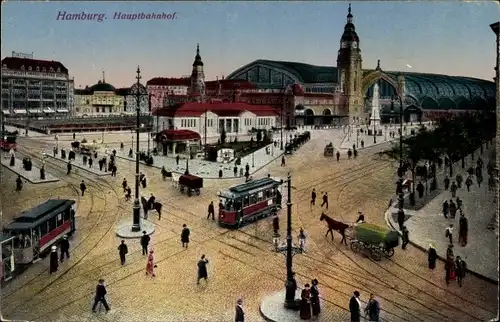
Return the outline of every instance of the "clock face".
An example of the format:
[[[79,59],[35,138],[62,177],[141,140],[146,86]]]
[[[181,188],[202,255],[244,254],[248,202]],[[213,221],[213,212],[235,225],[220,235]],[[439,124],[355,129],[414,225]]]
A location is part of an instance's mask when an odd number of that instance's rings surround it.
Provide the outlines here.
[[[357,48],[357,42],[353,42],[352,45],[353,48]]]
[[[342,42],[341,44],[341,48],[346,48],[347,46],[345,42]]]

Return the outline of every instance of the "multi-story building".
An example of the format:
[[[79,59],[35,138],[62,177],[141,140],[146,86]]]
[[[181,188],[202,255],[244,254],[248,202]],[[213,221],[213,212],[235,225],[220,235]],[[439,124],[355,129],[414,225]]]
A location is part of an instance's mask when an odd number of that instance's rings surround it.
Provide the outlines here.
[[[69,115],[73,109],[73,101],[74,81],[69,75],[68,70],[61,62],[44,60],[33,59],[32,55],[20,57],[16,57],[13,51],[13,57],[7,57],[2,60],[1,79],[2,77],[2,113],[8,117],[65,117]]]
[[[87,86],[83,89],[75,89],[75,116],[87,117],[88,116],[114,116],[126,114],[125,107],[125,94],[128,89],[115,89],[115,87],[105,82],[104,73],[103,75],[103,79],[98,81],[94,86]]]

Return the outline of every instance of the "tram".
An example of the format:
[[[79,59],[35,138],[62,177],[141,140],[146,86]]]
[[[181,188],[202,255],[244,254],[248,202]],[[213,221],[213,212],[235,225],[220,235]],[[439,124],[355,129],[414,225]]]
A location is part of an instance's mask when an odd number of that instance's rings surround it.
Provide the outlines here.
[[[11,149],[15,151],[17,147],[16,141],[18,132],[17,131],[11,132],[5,131],[1,133],[0,140],[0,149],[7,151],[11,150]]]
[[[280,190],[284,180],[268,177],[252,180],[242,184],[231,187],[227,190],[219,193],[220,199],[218,221],[220,226],[230,228],[238,228],[248,223],[253,222],[277,212],[281,207],[282,194]]]
[[[10,223],[5,226],[3,230],[3,235],[13,237],[13,252],[14,262],[10,265],[19,264],[25,265],[36,261],[65,235],[71,235],[76,229],[75,224],[76,204],[74,200],[60,199],[51,199],[31,209],[24,212]]]

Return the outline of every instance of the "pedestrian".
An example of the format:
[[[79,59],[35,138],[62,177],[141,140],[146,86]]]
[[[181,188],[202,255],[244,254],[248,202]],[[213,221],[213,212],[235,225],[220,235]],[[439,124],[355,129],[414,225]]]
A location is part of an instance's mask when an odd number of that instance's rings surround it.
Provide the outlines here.
[[[211,218],[210,217],[210,215],[212,216],[212,220],[215,220],[214,215],[215,213],[213,201],[212,200],[208,207],[208,212],[207,219]]]
[[[111,173],[112,171],[111,175],[114,177],[116,177],[117,169],[116,165],[117,164],[113,163],[111,169]],[[145,185],[145,182],[144,183]]]
[[[422,183],[423,182],[419,182],[417,185],[416,189],[418,193],[419,199],[422,199],[424,192],[424,187]]]
[[[248,163],[245,165],[245,172],[248,173],[249,173],[249,171],[250,167]]]
[[[435,269],[436,266],[437,254],[436,250],[433,244],[431,244],[429,245],[428,254],[428,266],[431,270]]]
[[[409,232],[406,226],[403,226],[402,233],[402,249],[404,250],[409,242]]]
[[[451,193],[453,198],[457,197],[456,196],[456,192],[458,188],[457,184],[454,182],[453,182],[450,188]]]
[[[58,269],[58,261],[57,246],[52,246],[50,256],[50,264],[49,273],[51,274],[57,271]]]
[[[105,308],[108,313],[110,311],[110,307],[108,305],[105,297],[107,293],[106,288],[104,284],[104,279],[99,279],[99,282],[97,286],[96,285],[96,290],[95,294],[94,303],[92,307],[92,312],[96,314],[96,308],[99,302],[101,302]]]
[[[449,227],[446,228],[445,233],[445,238],[446,236],[449,240],[449,243],[452,244],[453,244],[453,224],[450,224]]]
[[[53,157],[55,158],[56,157],[58,152],[57,147],[54,147],[53,150]]]
[[[463,202],[458,196],[456,199],[456,204],[458,209],[461,210],[462,208]]]
[[[464,278],[466,274],[467,268],[466,262],[462,260],[460,256],[457,256],[455,261],[456,275],[457,281],[459,285],[459,287],[462,287],[463,285],[463,278]]]
[[[143,256],[148,254],[148,246],[150,241],[150,237],[147,235],[146,231],[143,231],[143,235],[141,237],[140,244],[141,242],[142,250],[142,254]]]
[[[74,141],[76,137],[76,133],[73,133],[73,139]]]
[[[305,283],[304,288],[301,292],[301,298],[300,302],[299,311],[300,319],[305,320],[310,320],[312,316],[311,307],[311,296],[310,285]]]
[[[144,190],[147,186],[147,180],[145,175],[143,175],[143,177],[141,181],[141,183]]]
[[[461,174],[457,174],[455,179],[456,179],[457,184],[458,188],[461,188],[462,187],[463,177]]]
[[[448,218],[449,210],[449,205],[447,200],[446,200],[443,202],[442,209],[443,214],[446,219]]]
[[[322,199],[323,199],[323,201],[321,205],[322,208],[325,204],[326,205],[326,209],[328,209],[328,194],[329,193],[325,192]]]
[[[82,193],[82,195],[83,197],[86,190],[86,186],[84,182],[84,180],[82,180],[80,184],[80,189]]]
[[[89,163],[89,168],[92,168],[93,163],[93,159],[90,157],[89,156],[88,165]]]
[[[101,158],[98,162],[100,172],[101,171],[103,170],[104,163],[102,159]]]
[[[351,159],[352,155],[352,151],[350,148],[347,153],[348,157],[348,159]]]
[[[83,158],[83,164],[84,166],[88,164],[87,163],[88,159],[86,155],[84,155]]]
[[[188,248],[189,241],[190,231],[186,224],[183,224],[183,228],[181,234],[181,239],[182,247]]]
[[[402,230],[404,226],[405,216],[404,210],[401,207],[398,211],[397,216],[397,220],[399,227],[400,230]]]
[[[459,236],[458,238],[459,242],[462,246],[462,247],[466,246],[467,242],[468,232],[468,221],[464,214],[462,213],[459,220]]]
[[[338,151],[337,150],[336,157],[337,162],[339,162],[340,156],[340,152]]]
[[[447,175],[444,179],[444,182],[445,190],[448,190],[448,188],[449,190],[450,180],[448,176]]]
[[[124,265],[126,260],[126,255],[128,252],[128,248],[126,244],[125,245],[125,240],[121,240],[121,244],[118,247],[119,254],[121,263],[121,265]]]
[[[279,218],[277,214],[276,215],[273,219],[272,226],[273,224],[273,230],[274,234],[277,234],[279,231]]]
[[[351,322],[360,322],[361,316],[360,310],[361,306],[361,304],[359,298],[360,294],[358,291],[354,291],[354,295],[351,298],[349,304],[349,308],[351,316]]]
[[[454,200],[450,200],[449,203],[449,210],[451,219],[454,219],[456,215],[457,210],[457,206],[456,205],[453,201]]]
[[[454,269],[454,259],[452,258],[447,258],[445,262],[445,281],[448,286],[450,282],[450,281],[454,279],[453,273],[454,274],[455,274]]]
[[[311,282],[312,285],[310,291],[311,295],[311,299],[312,315],[315,319],[318,317],[321,311],[320,295],[318,285],[318,280],[314,278]]]
[[[206,282],[208,278],[207,266],[205,266],[209,263],[208,258],[207,260],[204,254],[203,254],[198,262],[198,276],[197,283],[198,285],[201,279],[205,279]]]
[[[233,169],[234,176],[237,177],[238,171],[238,167],[235,165]]]
[[[180,156],[178,154],[176,157],[176,165],[179,165]]]
[[[70,258],[69,251],[70,246],[67,235],[64,235],[63,238],[60,243],[60,260],[61,264],[63,262],[65,257],[68,259]]]
[[[300,250],[301,249],[303,252],[305,248],[306,239],[306,236],[304,231],[302,227],[301,227],[299,231],[298,238]]]
[[[364,142],[362,139],[361,141],[360,144],[361,142],[361,147],[364,148]]]
[[[353,151],[353,155],[354,159],[356,159],[358,154],[357,150],[355,148]]]
[[[310,201],[311,206],[314,205],[315,205],[316,193],[315,189],[313,188],[311,195],[311,203]]]
[[[375,298],[374,294],[370,294],[370,298],[364,311],[365,312],[365,316],[368,316],[368,321],[373,322],[378,322],[380,318],[379,319],[380,313],[380,305],[378,301]]]
[[[477,180],[478,187],[481,187],[481,184],[483,180],[483,177],[481,176],[476,176],[476,180]]]
[[[471,176],[468,176],[465,182],[467,189],[468,192],[470,192],[470,188],[473,182]]]
[[[128,186],[128,184],[126,178],[124,178],[122,182],[122,185],[124,193],[125,193]]]
[[[131,192],[132,192],[130,187],[126,187],[126,196],[125,194],[126,201],[130,201],[131,199]]]
[[[446,251],[446,258],[449,259],[453,260],[454,259],[453,244],[449,244]]]
[[[281,165],[283,167],[285,167],[286,166],[285,157],[286,156],[282,156]]]
[[[71,161],[68,161],[67,166],[67,175],[70,175],[72,168],[72,166]]]
[[[16,180],[16,191],[18,191],[18,192],[22,190],[23,184],[22,180],[20,175],[19,174]]]
[[[149,252],[147,264],[146,269],[146,275],[150,275],[155,278],[154,269],[156,266],[154,263],[154,251],[151,249]]]
[[[238,299],[236,304],[235,311],[235,322],[244,322],[244,311],[242,307],[243,302],[242,299]]]

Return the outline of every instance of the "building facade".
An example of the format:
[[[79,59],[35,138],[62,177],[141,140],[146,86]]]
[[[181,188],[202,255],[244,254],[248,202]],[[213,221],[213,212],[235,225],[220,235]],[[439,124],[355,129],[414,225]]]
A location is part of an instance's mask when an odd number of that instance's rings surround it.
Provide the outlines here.
[[[116,116],[124,114],[124,100],[123,89],[118,90],[113,86],[105,82],[104,72],[103,75],[103,79],[98,81],[94,86],[87,86],[83,89],[75,89],[75,101],[74,114],[78,117],[95,117]]]
[[[73,95],[74,91],[74,81],[69,75],[68,69],[60,62],[34,59],[31,57],[7,57],[2,60],[2,68],[1,72],[2,84],[2,105],[1,109],[3,114],[8,117],[28,117],[32,118],[65,117],[69,116],[73,110],[74,99]]]
[[[190,130],[199,133],[201,138],[207,137],[208,139],[219,138],[224,130],[228,138],[248,136],[253,129],[258,129],[267,130],[277,126],[277,121],[278,115],[273,107],[267,106],[256,107],[256,106],[244,103],[233,103],[229,102],[211,103],[206,103],[193,102],[189,103],[179,103],[167,108],[161,109],[153,113],[153,132],[157,133],[167,130]]]

